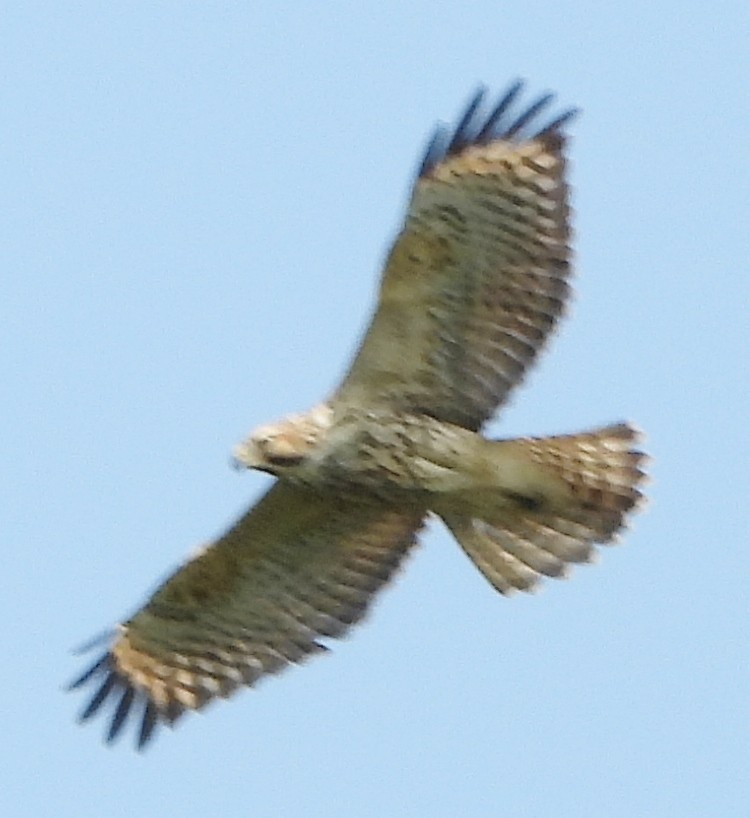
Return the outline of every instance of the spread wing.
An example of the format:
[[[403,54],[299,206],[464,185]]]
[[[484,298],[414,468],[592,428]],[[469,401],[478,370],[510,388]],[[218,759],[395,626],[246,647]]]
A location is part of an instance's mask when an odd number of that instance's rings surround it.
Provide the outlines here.
[[[564,178],[563,127],[576,112],[571,110],[538,124],[552,97],[546,94],[518,115],[511,113],[522,83],[515,83],[492,110],[484,112],[485,93],[481,90],[474,98],[452,135],[440,126],[425,153],[403,228],[393,245],[383,275],[377,309],[348,373],[332,401],[334,408],[385,403],[400,410],[416,411],[475,430],[490,416],[529,368],[561,313],[568,294],[569,260],[568,193]]]
[[[115,739],[138,701],[142,707],[138,746],[143,747],[159,722],[172,724],[185,710],[201,708],[214,697],[225,697],[242,685],[251,685],[259,678],[325,649],[318,639],[342,636],[365,612],[374,593],[389,579],[416,538],[423,511],[396,509],[368,495],[323,494],[279,480],[264,497],[220,539],[182,567],[158,589],[146,605],[121,627],[112,645],[71,687],[94,683],[99,685],[80,719],[87,720],[110,698],[117,698],[107,738]]]

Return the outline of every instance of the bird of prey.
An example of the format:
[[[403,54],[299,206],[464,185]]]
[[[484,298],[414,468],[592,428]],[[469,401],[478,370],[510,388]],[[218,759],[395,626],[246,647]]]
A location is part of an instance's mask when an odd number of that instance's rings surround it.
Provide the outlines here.
[[[484,88],[475,94],[455,128],[438,126],[424,153],[401,229],[387,255],[374,314],[347,371],[335,392],[312,410],[257,429],[233,452],[238,465],[275,475],[271,489],[220,537],[178,569],[129,620],[119,625],[105,652],[71,687],[97,684],[81,719],[86,720],[114,698],[106,739],[116,738],[131,712],[138,711],[137,746],[144,747],[159,724],[171,725],[182,715],[324,649],[326,639],[343,636],[366,612],[376,592],[395,575],[428,515],[438,516],[486,579],[502,594],[531,590],[542,576],[564,577],[570,564],[590,561],[595,544],[611,541],[641,497],[644,455],[637,449],[637,432],[625,422],[570,435],[487,440],[479,431],[526,374],[562,314],[569,296],[571,267],[569,195],[565,169],[565,131],[576,110],[553,111],[551,93],[521,107],[522,82],[516,82],[492,105]]]

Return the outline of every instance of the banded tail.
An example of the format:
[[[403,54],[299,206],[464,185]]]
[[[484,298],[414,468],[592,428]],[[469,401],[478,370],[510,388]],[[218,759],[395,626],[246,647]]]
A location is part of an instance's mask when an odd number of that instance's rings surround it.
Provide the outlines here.
[[[636,449],[638,434],[631,426],[622,423],[575,435],[495,441],[487,441],[483,453],[480,479],[476,491],[448,499],[437,511],[464,550],[492,585],[503,594],[532,589],[542,576],[564,577],[569,564],[592,561],[595,543],[611,542],[642,497],[640,488],[645,476],[642,467],[646,456]]]

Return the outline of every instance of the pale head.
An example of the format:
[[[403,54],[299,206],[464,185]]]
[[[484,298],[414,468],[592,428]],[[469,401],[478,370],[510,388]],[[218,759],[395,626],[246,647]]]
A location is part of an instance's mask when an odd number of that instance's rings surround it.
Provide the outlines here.
[[[320,404],[305,414],[290,415],[275,423],[263,425],[255,429],[246,440],[236,446],[233,451],[233,462],[236,468],[249,468],[264,471],[278,476],[291,473],[303,466],[331,424],[332,411],[327,404]]]

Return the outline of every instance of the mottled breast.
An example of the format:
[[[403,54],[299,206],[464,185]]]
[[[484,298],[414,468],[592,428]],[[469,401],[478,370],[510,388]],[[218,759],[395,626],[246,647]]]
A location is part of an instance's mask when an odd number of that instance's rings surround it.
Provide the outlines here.
[[[467,448],[473,444],[474,434],[465,429],[442,422],[425,415],[375,411],[361,412],[350,409],[334,422],[309,464],[319,485],[323,483],[339,491],[357,486],[381,495],[415,495],[414,499],[427,492],[454,490],[461,471],[460,464]]]

